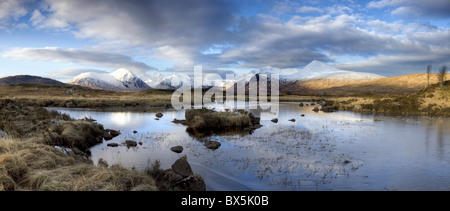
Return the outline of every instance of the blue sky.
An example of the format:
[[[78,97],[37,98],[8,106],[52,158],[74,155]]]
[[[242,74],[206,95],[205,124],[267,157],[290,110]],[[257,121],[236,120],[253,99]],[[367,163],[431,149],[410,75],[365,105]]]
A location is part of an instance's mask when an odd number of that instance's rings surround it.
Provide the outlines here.
[[[435,72],[442,65],[450,63],[450,0],[375,0],[371,1],[341,0],[306,0],[302,1],[286,0],[138,0],[131,1],[114,0],[0,0],[0,77],[21,74],[37,75],[67,81],[85,71],[110,72],[121,67],[142,75],[157,71],[163,73],[192,72],[194,65],[203,65],[204,72],[216,72],[221,74],[246,71],[269,66],[277,68],[300,68],[316,59],[349,70],[374,73],[390,76],[425,72],[427,64],[432,64]]]

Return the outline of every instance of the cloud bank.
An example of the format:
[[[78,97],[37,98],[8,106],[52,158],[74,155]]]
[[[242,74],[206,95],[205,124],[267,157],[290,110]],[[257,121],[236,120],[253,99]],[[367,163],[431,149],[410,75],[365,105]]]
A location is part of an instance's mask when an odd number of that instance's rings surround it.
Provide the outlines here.
[[[57,62],[69,62],[115,68],[124,67],[141,74],[154,69],[153,65],[133,59],[135,55],[148,58],[173,62],[174,66],[165,71],[191,71],[194,65],[202,64],[213,70],[227,72],[235,68],[255,68],[267,66],[278,68],[300,67],[314,60],[340,64],[340,68],[377,73],[387,76],[412,73],[421,71],[430,63],[438,65],[450,63],[450,30],[448,26],[450,19],[450,1],[446,0],[381,0],[364,3],[353,1],[267,1],[261,2],[257,1],[201,0],[180,1],[176,0],[144,0],[134,1],[112,0],[107,1],[95,0],[23,0],[19,1],[3,0],[0,4],[0,27],[24,24],[37,30],[67,32],[79,39],[91,40],[99,50],[56,48],[14,48],[3,53],[7,58],[46,60]],[[119,53],[110,53],[104,46],[119,48]],[[135,49],[143,49],[143,53],[135,52]]]

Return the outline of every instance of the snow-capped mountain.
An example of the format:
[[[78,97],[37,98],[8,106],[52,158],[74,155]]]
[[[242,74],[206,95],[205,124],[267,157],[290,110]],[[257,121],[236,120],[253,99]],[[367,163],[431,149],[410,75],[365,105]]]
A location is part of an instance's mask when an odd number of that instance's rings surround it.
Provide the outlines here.
[[[367,81],[382,78],[384,77],[376,74],[359,72],[343,70],[339,69],[334,66],[315,60],[314,60],[302,69],[300,69],[296,72],[292,74],[286,75],[280,75],[280,79],[291,81],[304,81],[321,79],[345,81]]]
[[[116,91],[135,91],[144,90],[150,88],[145,82],[136,75],[128,70],[123,68],[122,68],[110,73],[101,73],[91,72],[83,73],[77,76],[71,81],[68,83],[71,84],[78,85],[95,89],[111,90]]]
[[[271,74],[278,74],[280,79],[279,84],[280,92],[292,92],[290,93],[301,92],[307,90],[319,90],[325,88],[340,86],[355,83],[369,81],[385,77],[375,74],[342,70],[334,66],[315,60],[301,69],[293,68],[281,69],[270,67],[265,67],[254,70],[243,76],[243,78],[235,83],[234,88],[241,87],[246,87],[246,91],[249,87],[249,81],[254,80],[259,81],[260,74],[267,74],[269,83]],[[266,85],[270,88],[270,83]]]
[[[138,76],[135,74],[124,68],[121,68],[109,74],[111,75],[119,81],[122,82],[123,86],[125,86],[127,90],[132,91],[136,91],[148,89],[151,87],[146,83]]]
[[[189,76],[186,74],[170,74],[172,75],[167,75],[162,78],[163,79],[156,84],[158,85],[152,86],[152,88],[163,89],[170,89],[174,90],[179,88],[183,86],[189,85],[189,87],[192,87],[193,85],[193,78]]]

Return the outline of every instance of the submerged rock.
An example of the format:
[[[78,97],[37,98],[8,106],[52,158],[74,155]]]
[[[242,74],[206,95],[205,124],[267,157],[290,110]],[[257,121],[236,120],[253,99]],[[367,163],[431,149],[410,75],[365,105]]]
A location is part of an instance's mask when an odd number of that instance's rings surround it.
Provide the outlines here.
[[[215,150],[219,148],[221,145],[221,143],[216,141],[205,141],[204,145],[209,149]]]
[[[116,143],[108,143],[107,146],[110,147],[117,147],[120,145]]]

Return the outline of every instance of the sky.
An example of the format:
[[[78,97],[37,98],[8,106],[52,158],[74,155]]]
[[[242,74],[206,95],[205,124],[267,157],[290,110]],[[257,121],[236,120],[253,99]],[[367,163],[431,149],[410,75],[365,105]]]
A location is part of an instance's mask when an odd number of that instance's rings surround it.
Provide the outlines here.
[[[450,65],[450,0],[340,0],[241,0],[75,0],[0,0],[0,77],[25,74],[54,78],[66,82],[82,72],[111,72],[120,68],[126,68],[140,75],[156,72],[164,74],[179,73],[193,73],[194,65],[202,65],[204,73],[217,73],[223,75],[233,73],[245,73],[258,68],[270,67],[282,69],[301,68],[314,60],[325,62],[346,70],[375,73],[385,76],[424,73],[429,63],[436,73],[441,65]]]

